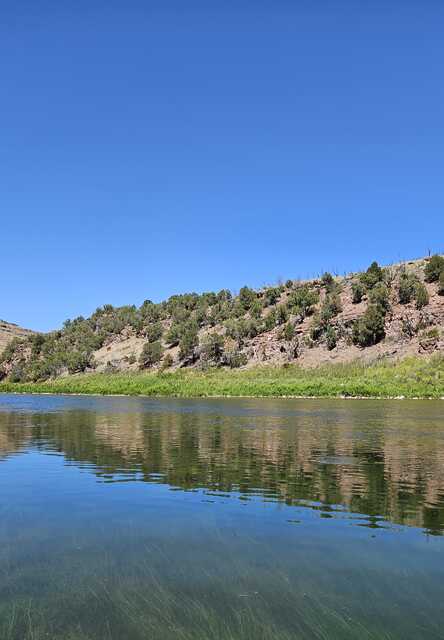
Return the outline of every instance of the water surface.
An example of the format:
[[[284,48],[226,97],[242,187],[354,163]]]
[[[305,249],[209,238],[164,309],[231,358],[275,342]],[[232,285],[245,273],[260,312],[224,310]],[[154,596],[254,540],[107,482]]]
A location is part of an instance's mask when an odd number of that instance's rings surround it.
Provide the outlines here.
[[[68,640],[333,639],[444,639],[444,411],[440,401],[282,400],[174,400],[0,395],[0,639],[5,640]]]

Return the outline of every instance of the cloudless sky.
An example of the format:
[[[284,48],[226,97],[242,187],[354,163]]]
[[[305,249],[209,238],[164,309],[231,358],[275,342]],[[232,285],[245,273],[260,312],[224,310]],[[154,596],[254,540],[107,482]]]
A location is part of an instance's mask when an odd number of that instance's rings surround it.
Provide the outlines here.
[[[141,304],[146,297],[158,301],[174,293],[263,285],[281,278],[313,276],[325,270],[342,273],[365,267],[374,259],[386,263],[444,250],[444,3],[440,0],[391,0],[386,2],[277,0],[77,1],[2,1],[0,13],[0,317],[40,331],[59,327],[65,318],[90,314],[99,304]]]

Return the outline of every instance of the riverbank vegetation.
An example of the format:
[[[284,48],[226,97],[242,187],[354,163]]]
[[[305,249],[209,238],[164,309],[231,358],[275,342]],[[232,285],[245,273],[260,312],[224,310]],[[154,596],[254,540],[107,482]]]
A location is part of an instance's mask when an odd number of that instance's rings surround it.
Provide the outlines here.
[[[253,368],[232,370],[224,369],[209,369],[205,371],[182,369],[174,371],[101,374],[82,374],[34,383],[0,382],[0,392],[48,393],[111,394],[182,397],[227,397],[234,396],[257,397],[288,397],[295,396],[330,397],[364,397],[387,398],[395,397],[416,398],[444,398],[444,356],[437,355],[427,359],[410,358],[399,362],[384,361],[377,364],[367,365],[357,362],[349,364],[326,365],[311,369],[304,369],[296,365],[280,367],[265,366]]]

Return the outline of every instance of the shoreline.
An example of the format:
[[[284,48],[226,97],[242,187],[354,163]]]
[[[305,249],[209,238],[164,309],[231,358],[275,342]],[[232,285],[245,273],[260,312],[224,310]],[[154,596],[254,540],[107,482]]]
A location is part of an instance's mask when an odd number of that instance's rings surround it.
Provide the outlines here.
[[[212,399],[261,399],[304,400],[387,400],[444,401],[444,396],[437,397],[425,396],[391,396],[341,395],[232,395],[168,395],[117,393],[82,392],[16,391],[4,391],[0,389],[0,399],[2,395],[39,395],[61,397],[65,396],[92,397],[136,398],[151,399],[197,400]]]

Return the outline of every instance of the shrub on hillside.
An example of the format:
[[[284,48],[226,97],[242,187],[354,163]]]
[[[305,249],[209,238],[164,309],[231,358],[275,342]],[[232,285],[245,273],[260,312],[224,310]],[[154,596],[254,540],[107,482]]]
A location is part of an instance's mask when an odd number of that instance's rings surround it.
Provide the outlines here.
[[[42,334],[37,334],[33,335],[29,338],[31,346],[31,356],[34,357],[40,354],[41,350],[45,343],[45,336]]]
[[[370,304],[366,310],[363,316],[354,323],[352,337],[354,344],[364,347],[376,344],[384,338],[385,334],[385,314],[383,309],[380,305],[374,304]]]
[[[389,289],[391,289],[396,280],[397,277],[399,273],[399,269],[398,267],[388,266],[390,267],[385,267],[383,270],[383,279],[384,283],[388,286]]]
[[[444,269],[440,274],[438,280],[438,293],[440,296],[444,296]]]
[[[444,270],[442,271],[441,272],[438,281],[438,294],[443,297],[444,293]]]
[[[165,339],[166,343],[172,346],[178,346],[183,330],[183,325],[176,322],[173,322],[166,334]]]
[[[250,313],[252,318],[258,319],[261,317],[262,313],[262,306],[261,302],[257,299],[252,303],[250,310]]]
[[[413,298],[415,294],[415,290],[418,280],[414,274],[408,274],[405,272],[400,275],[398,290],[398,299],[401,304],[406,304],[410,302]]]
[[[294,314],[298,314],[302,317],[306,317],[312,313],[314,306],[319,302],[319,296],[317,292],[306,285],[303,285],[292,291],[288,300],[288,306]]]
[[[190,311],[179,305],[173,308],[170,315],[173,323],[178,325],[182,325],[187,322],[190,316]]]
[[[13,383],[18,383],[26,381],[25,361],[22,361],[14,365],[9,375],[9,381]]]
[[[201,356],[204,361],[210,363],[218,364],[222,359],[224,351],[224,345],[225,341],[223,336],[217,333],[213,333],[208,335],[203,339],[201,347]]]
[[[161,345],[160,341],[146,343],[143,348],[139,360],[139,364],[141,368],[147,368],[151,367],[161,361],[163,353],[162,345]]]
[[[357,282],[353,282],[351,287],[352,293],[352,300],[353,304],[357,304],[361,302],[365,294],[366,290],[364,285],[359,281]]]
[[[228,337],[234,340],[239,341],[238,330],[238,323],[236,320],[232,319],[228,319],[225,323],[225,332]]]
[[[329,293],[326,297],[323,303],[320,311],[320,315],[322,323],[326,324],[331,319],[337,315],[342,311],[341,299],[338,293]]]
[[[383,281],[384,274],[383,270],[375,260],[365,272],[360,275],[360,281],[367,289],[371,289],[378,283]]]
[[[91,357],[88,353],[80,351],[71,351],[66,354],[66,364],[69,374],[79,373],[85,371],[91,364]]]
[[[219,323],[223,322],[229,318],[231,314],[231,302],[217,302],[209,311],[207,315],[207,321],[210,326],[214,326]]]
[[[293,340],[295,336],[295,330],[294,326],[291,322],[287,322],[282,329],[279,338],[288,342],[289,342]]]
[[[390,306],[390,299],[388,287],[383,283],[379,281],[371,290],[369,296],[370,303],[379,307],[385,313],[389,310]]]
[[[239,296],[239,300],[240,304],[245,311],[249,310],[254,301],[257,297],[256,292],[250,288],[245,286],[240,289]]]
[[[286,304],[283,303],[276,306],[276,323],[277,325],[281,325],[287,322],[289,315],[289,313],[288,308]]]
[[[327,272],[326,272],[322,275],[321,280],[321,284],[326,288],[327,292],[331,291],[334,287],[335,283],[334,279],[331,273]]]
[[[194,320],[198,325],[200,327],[204,326],[207,322],[207,307],[203,304],[199,305],[194,311],[193,310],[192,317]]]
[[[245,320],[244,327],[245,336],[250,338],[254,338],[265,330],[265,325],[261,321],[254,319]]]
[[[326,344],[329,351],[335,348],[337,344],[337,335],[335,329],[330,325],[329,325],[326,330],[325,336],[326,340]]]
[[[160,340],[164,331],[160,322],[155,322],[148,325],[145,330],[145,336],[149,342],[154,342]]]
[[[276,308],[272,308],[269,312],[265,317],[265,321],[264,323],[266,332],[267,331],[269,331],[273,329],[277,324],[277,313]]]
[[[37,382],[38,381],[56,377],[66,370],[66,359],[60,354],[56,353],[50,356],[49,356],[44,359],[32,361],[28,364],[26,372],[27,374],[27,379],[33,382]]]
[[[195,354],[195,350],[199,343],[198,334],[198,330],[197,326],[190,322],[185,328],[181,336],[179,344],[179,357],[182,359],[194,359]]]
[[[243,317],[239,319],[230,319],[225,323],[226,335],[236,341],[240,345],[245,337],[249,336],[254,337],[257,333],[257,329],[258,323],[253,318],[247,322]]]
[[[318,341],[321,337],[324,331],[325,326],[323,322],[319,313],[315,313],[312,320],[310,327],[310,340],[314,343]]]
[[[435,282],[439,280],[441,274],[444,270],[444,257],[436,254],[437,255],[433,255],[427,263],[424,270],[425,278],[426,282]]]
[[[228,302],[232,300],[232,296],[231,292],[227,289],[222,289],[216,294],[217,300],[220,303]]]
[[[429,295],[427,290],[424,284],[420,282],[417,282],[415,288],[415,298],[416,308],[420,310],[421,309],[429,304]],[[444,277],[443,282],[444,284]],[[444,276],[444,271],[443,274]]]
[[[276,304],[280,297],[281,293],[281,288],[279,287],[268,287],[264,292],[264,305],[267,306],[272,306]]]
[[[247,310],[244,306],[240,301],[239,299],[236,299],[230,306],[229,308],[228,317],[239,318],[240,318],[244,317],[247,311]]]
[[[205,306],[211,306],[217,303],[218,302],[218,298],[216,293],[214,292],[204,292],[200,297],[200,303],[204,305]]]
[[[150,323],[151,322],[155,322],[159,320],[161,316],[161,312],[160,305],[158,305],[149,300],[145,300],[141,306],[139,310],[140,315],[142,319],[146,322]]]

